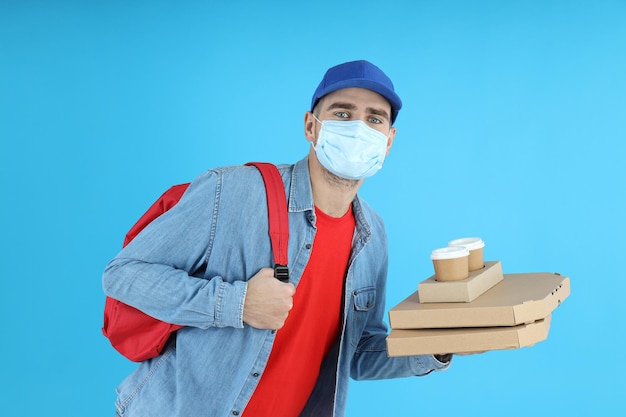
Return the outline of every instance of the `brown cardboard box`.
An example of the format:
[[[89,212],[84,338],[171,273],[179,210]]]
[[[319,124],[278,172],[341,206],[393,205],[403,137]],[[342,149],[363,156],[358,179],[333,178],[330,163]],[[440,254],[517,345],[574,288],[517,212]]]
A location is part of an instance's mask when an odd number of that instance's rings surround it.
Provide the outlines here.
[[[421,303],[442,302],[471,302],[501,281],[503,280],[503,275],[501,262],[497,261],[483,263],[484,267],[478,270],[469,272],[469,277],[463,280],[451,281],[437,281],[434,275],[418,284],[419,299]]]
[[[570,279],[554,273],[529,273],[525,274],[505,274],[502,281],[470,303],[421,303],[417,291],[389,311],[389,321],[392,329],[422,329],[445,328],[512,326],[529,323],[546,318],[570,293]]]
[[[511,349],[534,345],[534,344],[547,339],[551,318],[549,314],[546,318],[532,323],[506,327],[492,327],[449,329],[399,330],[392,330],[387,339],[388,355],[392,357],[413,355],[479,352],[494,350]]]

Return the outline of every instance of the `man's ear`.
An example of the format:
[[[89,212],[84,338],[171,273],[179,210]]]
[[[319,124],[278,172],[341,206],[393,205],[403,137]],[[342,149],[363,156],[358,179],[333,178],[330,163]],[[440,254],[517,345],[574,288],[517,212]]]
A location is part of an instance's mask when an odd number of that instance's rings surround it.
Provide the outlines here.
[[[311,144],[315,145],[317,134],[318,129],[316,127],[317,122],[314,117],[312,112],[307,111],[304,116],[304,132],[306,140],[310,142]]]
[[[389,136],[388,137],[387,145],[386,156],[388,155],[392,146],[395,136],[396,132],[396,128],[395,127],[391,127]]]

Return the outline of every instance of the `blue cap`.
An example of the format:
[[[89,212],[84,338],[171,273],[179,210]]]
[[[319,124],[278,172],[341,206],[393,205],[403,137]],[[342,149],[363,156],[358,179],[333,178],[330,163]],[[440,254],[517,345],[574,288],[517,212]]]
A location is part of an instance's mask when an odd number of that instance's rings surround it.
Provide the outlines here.
[[[394,123],[398,113],[402,106],[401,98],[395,93],[393,83],[386,74],[376,66],[369,62],[364,60],[358,60],[337,65],[327,70],[321,82],[313,94],[311,105],[312,111],[319,99],[328,94],[335,91],[346,88],[363,88],[368,89],[377,93],[384,97],[391,105],[391,122]]]

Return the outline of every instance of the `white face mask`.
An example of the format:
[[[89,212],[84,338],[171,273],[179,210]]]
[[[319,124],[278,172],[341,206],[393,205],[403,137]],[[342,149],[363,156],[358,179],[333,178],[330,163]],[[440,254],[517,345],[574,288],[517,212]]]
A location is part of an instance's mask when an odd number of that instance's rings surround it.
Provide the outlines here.
[[[364,179],[373,175],[382,167],[387,150],[388,136],[368,126],[361,120],[348,121],[332,120],[324,120],[318,136],[317,143],[314,147],[319,162],[330,172],[342,178],[356,180]]]

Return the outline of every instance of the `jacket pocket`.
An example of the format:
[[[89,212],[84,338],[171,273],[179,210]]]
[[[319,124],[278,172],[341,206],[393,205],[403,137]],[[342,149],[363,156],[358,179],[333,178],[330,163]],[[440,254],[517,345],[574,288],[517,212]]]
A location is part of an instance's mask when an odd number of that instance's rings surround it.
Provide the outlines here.
[[[376,287],[365,287],[367,288],[358,289],[354,290],[352,294],[354,310],[358,311],[368,311],[374,307],[376,302]]]
[[[347,337],[353,347],[357,347],[367,324],[370,312],[375,306],[376,302],[376,296],[377,292],[375,287],[366,287],[359,289],[353,290],[352,295],[352,307],[348,314],[349,327],[348,330]]]

